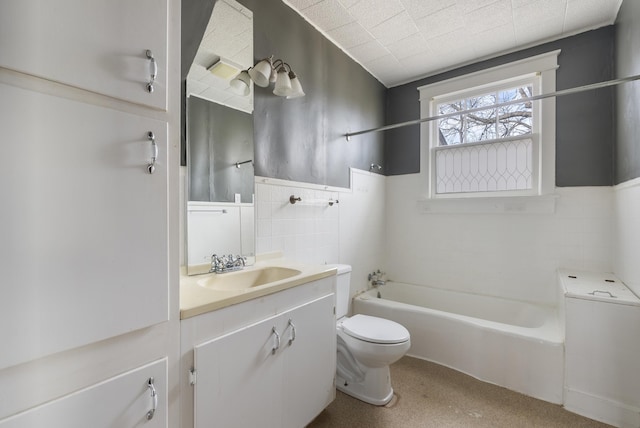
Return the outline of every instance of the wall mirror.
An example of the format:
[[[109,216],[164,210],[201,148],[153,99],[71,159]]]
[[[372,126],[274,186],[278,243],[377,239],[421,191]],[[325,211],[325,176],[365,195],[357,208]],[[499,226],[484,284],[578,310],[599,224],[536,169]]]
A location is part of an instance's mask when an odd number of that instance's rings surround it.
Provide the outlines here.
[[[228,254],[241,255],[247,258],[247,265],[255,261],[255,241],[253,147],[253,90],[252,84],[248,94],[238,94],[231,88],[230,81],[241,71],[249,68],[253,61],[253,23],[252,12],[234,0],[218,0],[215,4],[208,24],[187,78],[186,91],[187,153],[186,268],[189,275],[209,272],[211,256]]]

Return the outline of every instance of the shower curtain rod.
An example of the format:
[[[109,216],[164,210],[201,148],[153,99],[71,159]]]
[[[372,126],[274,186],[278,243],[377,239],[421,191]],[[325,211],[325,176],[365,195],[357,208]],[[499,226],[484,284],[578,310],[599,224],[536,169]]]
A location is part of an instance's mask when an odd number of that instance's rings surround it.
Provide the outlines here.
[[[640,79],[640,74],[637,75],[611,80],[553,92],[501,103],[486,107],[482,107],[459,111],[451,113],[423,118],[380,127],[363,130],[355,132],[348,132],[344,135],[349,142],[352,136],[389,130],[444,118],[496,108],[500,107],[548,98],[574,94],[582,92],[616,85]]]

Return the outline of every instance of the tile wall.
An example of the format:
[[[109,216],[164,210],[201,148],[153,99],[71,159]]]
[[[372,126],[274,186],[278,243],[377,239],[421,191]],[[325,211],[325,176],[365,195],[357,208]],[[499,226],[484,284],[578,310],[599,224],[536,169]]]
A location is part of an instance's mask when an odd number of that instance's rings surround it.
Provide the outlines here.
[[[555,211],[547,213],[522,212],[481,214],[474,211],[449,213],[425,213],[418,208],[419,185],[405,177],[388,177],[387,196],[387,269],[391,278],[398,281],[554,305],[556,301],[555,271],[561,267],[572,269],[606,272],[612,271],[612,249],[613,190],[609,187],[556,188]]]
[[[256,177],[256,254],[280,251],[288,258],[310,263],[343,263],[352,265],[351,294],[367,288],[367,273],[382,267],[385,250],[385,178],[378,174],[352,169],[350,188],[337,188]],[[291,195],[302,198],[301,202],[292,205],[289,201]],[[328,200],[340,201],[329,207]]]

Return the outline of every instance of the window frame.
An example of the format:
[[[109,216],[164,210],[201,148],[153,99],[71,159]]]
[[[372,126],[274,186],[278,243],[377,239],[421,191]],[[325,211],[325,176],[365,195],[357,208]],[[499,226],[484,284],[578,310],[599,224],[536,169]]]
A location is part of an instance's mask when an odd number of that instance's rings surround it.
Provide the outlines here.
[[[435,152],[445,147],[453,148],[468,146],[472,144],[488,144],[498,141],[507,141],[514,137],[501,139],[445,146],[438,146],[438,119],[421,123],[421,174],[426,176],[423,181],[426,188],[424,192],[427,199],[518,197],[523,196],[540,196],[554,193],[555,186],[555,97],[533,101],[533,122],[532,133],[525,135],[533,140],[532,189],[522,190],[490,191],[443,193],[436,193],[436,184]],[[551,52],[427,85],[418,88],[419,94],[421,118],[437,116],[437,104],[452,100],[466,98],[487,93],[499,88],[505,89],[526,81],[534,80],[533,95],[556,92],[556,71],[558,67],[557,58],[561,50]]]

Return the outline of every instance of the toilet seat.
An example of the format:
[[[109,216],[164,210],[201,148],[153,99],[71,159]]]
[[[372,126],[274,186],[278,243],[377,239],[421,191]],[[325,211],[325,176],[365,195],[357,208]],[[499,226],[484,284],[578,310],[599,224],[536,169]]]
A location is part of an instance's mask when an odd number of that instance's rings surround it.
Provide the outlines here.
[[[396,344],[408,341],[410,337],[408,330],[400,324],[393,321],[376,317],[358,314],[350,318],[346,319],[342,322],[342,328],[345,333],[354,338],[368,342],[383,344]]]

